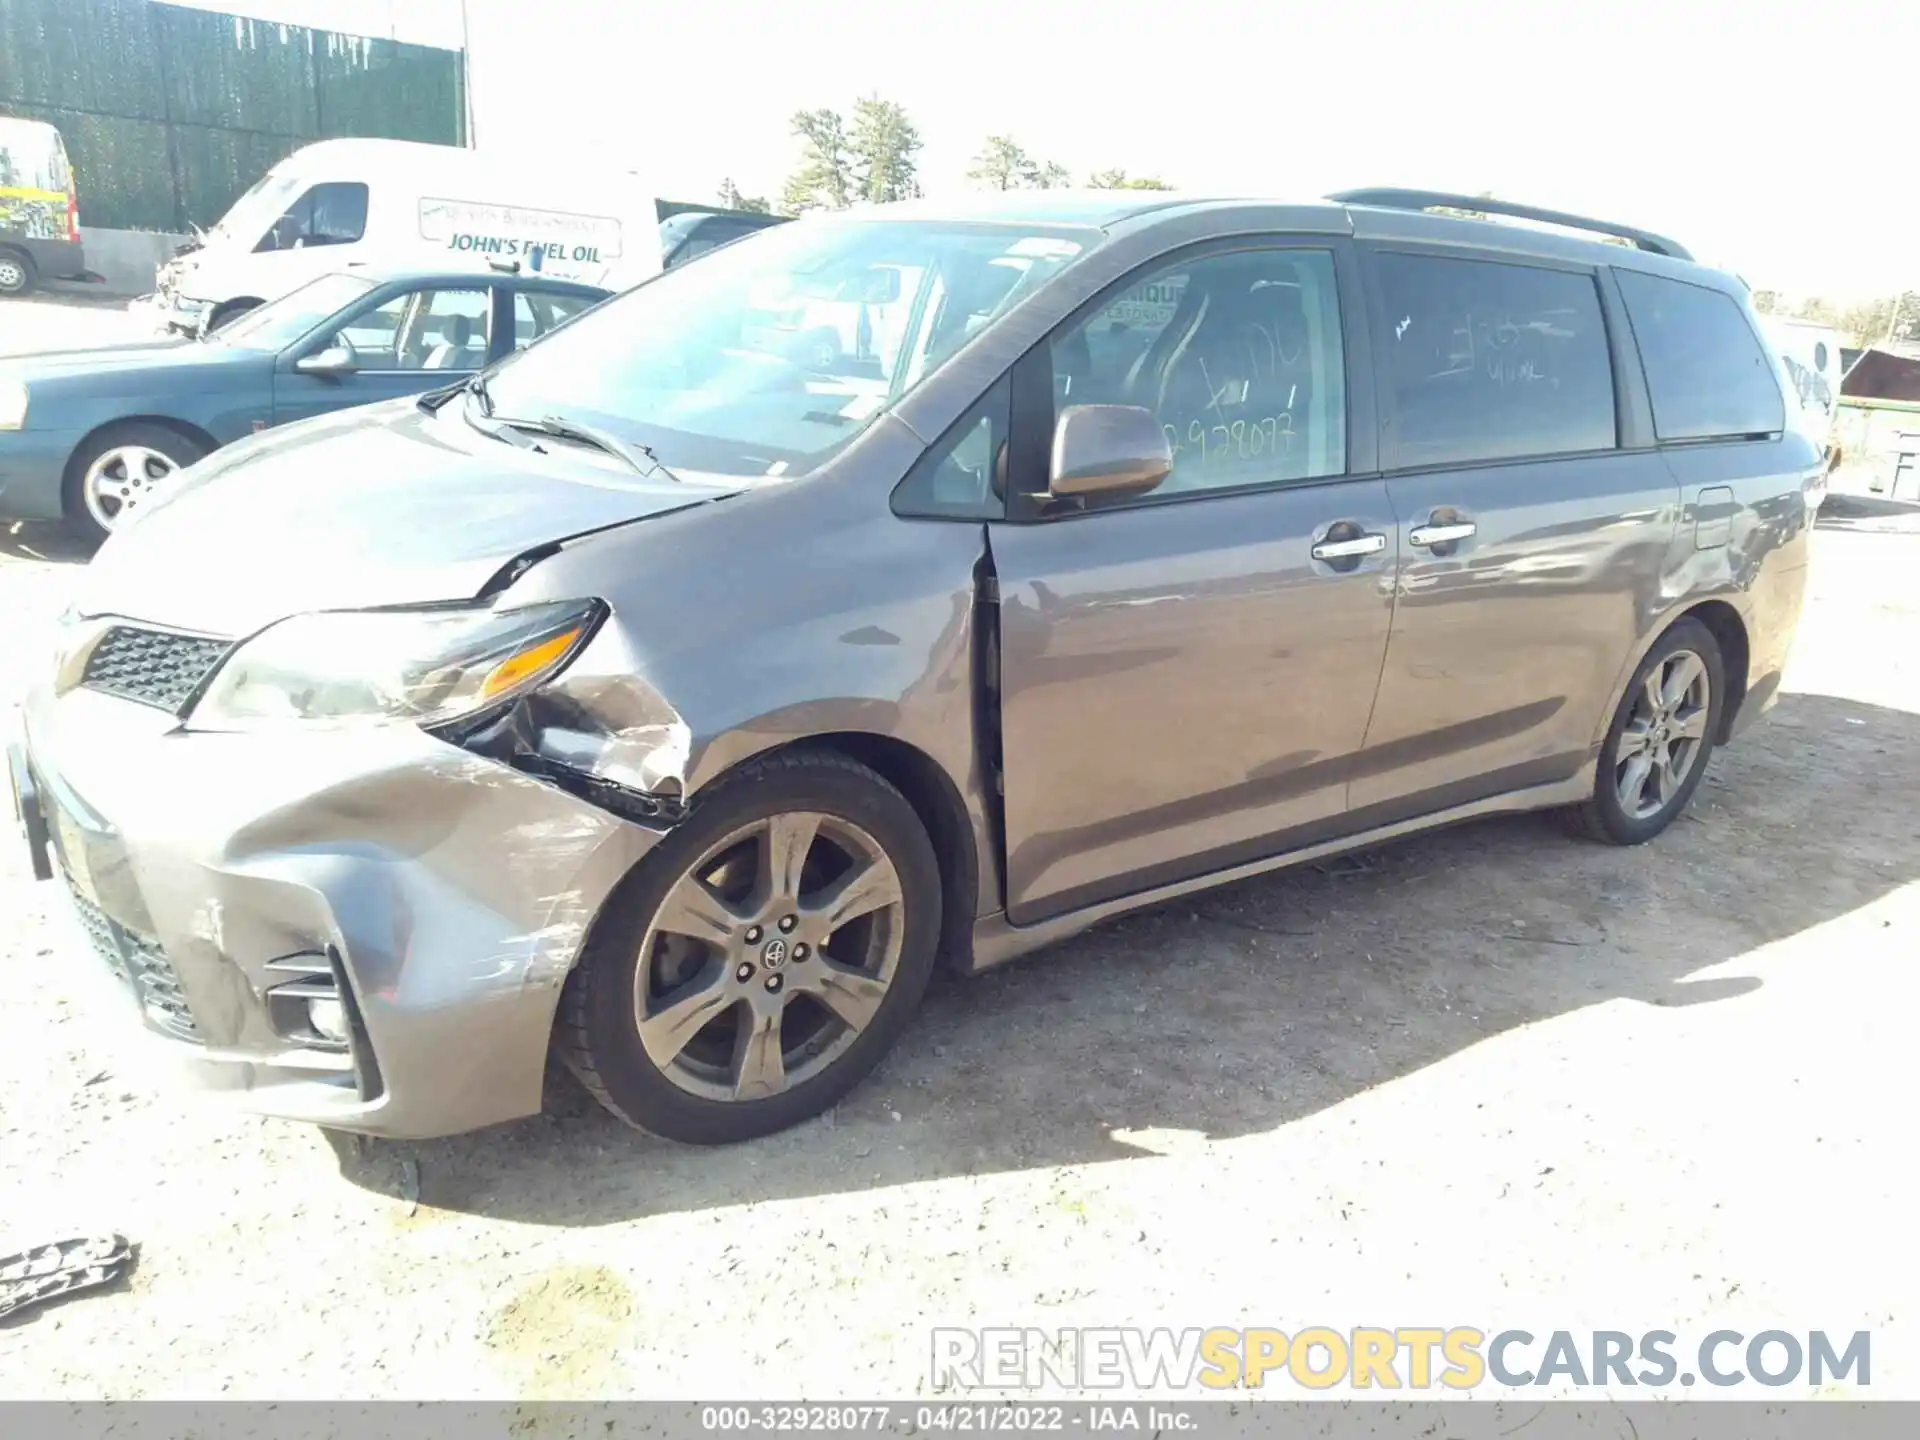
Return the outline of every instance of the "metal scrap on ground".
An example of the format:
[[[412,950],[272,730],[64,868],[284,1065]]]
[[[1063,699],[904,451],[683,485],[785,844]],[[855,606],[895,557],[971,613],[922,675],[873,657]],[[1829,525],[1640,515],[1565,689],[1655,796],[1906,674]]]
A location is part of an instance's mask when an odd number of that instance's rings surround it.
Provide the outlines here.
[[[122,1236],[112,1235],[72,1239],[43,1245],[0,1258],[0,1323],[31,1307],[78,1292],[104,1287],[124,1276],[134,1250]]]

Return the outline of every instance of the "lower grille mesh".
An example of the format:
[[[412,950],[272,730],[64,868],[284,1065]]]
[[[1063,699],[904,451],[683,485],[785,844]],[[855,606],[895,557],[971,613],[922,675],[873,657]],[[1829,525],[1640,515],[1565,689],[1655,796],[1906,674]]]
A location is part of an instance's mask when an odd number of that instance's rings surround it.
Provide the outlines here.
[[[132,985],[149,1020],[180,1039],[199,1040],[196,1025],[173,967],[160,945],[115,923],[68,882],[69,895],[93,949],[119,979]]]

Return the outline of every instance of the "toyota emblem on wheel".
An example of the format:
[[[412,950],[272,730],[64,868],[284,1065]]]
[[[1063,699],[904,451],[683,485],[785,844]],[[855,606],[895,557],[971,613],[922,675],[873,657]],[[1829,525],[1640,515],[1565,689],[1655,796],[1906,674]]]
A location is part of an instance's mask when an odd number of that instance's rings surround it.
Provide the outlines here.
[[[776,937],[768,942],[763,951],[763,964],[770,969],[778,969],[787,959],[787,941]]]

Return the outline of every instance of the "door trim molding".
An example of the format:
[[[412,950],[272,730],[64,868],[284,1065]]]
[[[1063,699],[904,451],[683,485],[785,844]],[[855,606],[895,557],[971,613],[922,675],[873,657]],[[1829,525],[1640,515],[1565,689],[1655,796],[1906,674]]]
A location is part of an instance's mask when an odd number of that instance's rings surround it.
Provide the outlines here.
[[[1583,800],[1592,790],[1593,760],[1590,750],[1545,757],[1357,810],[1351,810],[1283,832],[1232,844],[1141,871],[1052,894],[1009,915],[991,917],[1006,936],[984,937],[976,926],[975,969],[984,968],[1114,915],[1200,889],[1479,814],[1528,809]],[[1022,945],[1015,937],[1042,936]],[[1365,761],[1363,752],[1344,760]]]

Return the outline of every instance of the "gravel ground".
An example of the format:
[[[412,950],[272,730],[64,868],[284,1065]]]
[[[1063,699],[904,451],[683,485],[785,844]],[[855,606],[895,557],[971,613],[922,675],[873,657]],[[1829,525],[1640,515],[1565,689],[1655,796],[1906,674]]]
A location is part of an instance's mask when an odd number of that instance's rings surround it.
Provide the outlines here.
[[[1810,600],[1786,693],[1772,719],[1717,758],[1691,814],[1656,844],[1627,851],[1571,842],[1540,817],[1488,821],[1235,887],[1104,928],[982,981],[941,985],[896,1055],[832,1116],[766,1142],[714,1152],[679,1148],[626,1132],[557,1074],[541,1119],[431,1145],[358,1144],[150,1090],[121,1068],[115,1035],[69,982],[78,965],[52,887],[31,882],[20,845],[0,842],[0,972],[12,977],[0,1063],[0,1249],[97,1229],[121,1231],[141,1247],[131,1281],[0,1329],[0,1397],[838,1397],[925,1394],[934,1325],[1478,1326],[1484,1329],[1872,1330],[1872,1396],[1920,1398],[1911,1189],[1888,1155],[1912,1138],[1910,1017],[1920,1005],[1920,529],[1857,504],[1822,522]],[[0,533],[0,708],[17,698],[78,557],[40,531]],[[43,305],[0,307],[0,350],[23,333],[15,312],[74,310]]]

